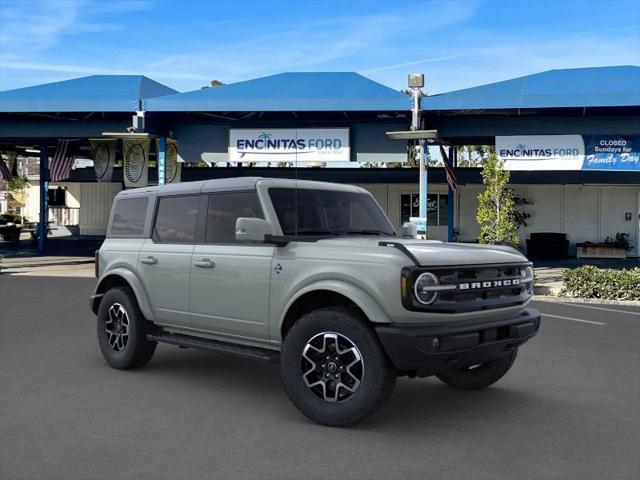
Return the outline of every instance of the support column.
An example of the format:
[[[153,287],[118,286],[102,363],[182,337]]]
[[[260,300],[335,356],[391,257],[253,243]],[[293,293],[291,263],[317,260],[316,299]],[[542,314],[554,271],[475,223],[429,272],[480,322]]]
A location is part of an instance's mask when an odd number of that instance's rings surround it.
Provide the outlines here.
[[[448,209],[447,213],[448,219],[448,241],[451,242],[454,240],[455,234],[454,222],[455,214],[455,209],[454,205],[455,199],[454,192],[451,186],[452,185],[448,185]],[[451,146],[449,154],[449,158],[451,167],[453,170],[457,165],[457,150],[455,146]]]
[[[158,140],[157,163],[158,179],[158,185],[165,185],[166,181],[166,137],[160,137]]]
[[[427,173],[428,167],[427,165],[428,161],[428,156],[427,145],[424,140],[420,140],[420,169],[419,192],[419,198],[420,202],[419,207],[419,216],[424,219],[425,225],[425,229],[424,238],[427,238],[428,223],[427,214],[427,193],[428,177]]]
[[[39,182],[40,186],[40,206],[38,232],[38,249],[40,254],[43,256],[46,250],[48,218],[48,197],[49,171],[48,158],[46,148],[46,144],[40,144],[40,164],[39,173],[40,178]]]

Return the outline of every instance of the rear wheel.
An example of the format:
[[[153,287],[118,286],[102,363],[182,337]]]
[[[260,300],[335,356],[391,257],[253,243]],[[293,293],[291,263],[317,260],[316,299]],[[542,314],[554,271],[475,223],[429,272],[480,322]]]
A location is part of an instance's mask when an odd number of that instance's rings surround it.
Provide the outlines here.
[[[517,348],[514,348],[511,352],[488,362],[482,364],[474,365],[463,369],[448,371],[443,373],[435,374],[439,379],[448,385],[454,388],[466,390],[474,390],[486,388],[493,384],[503,377],[511,368],[517,355]]]
[[[363,420],[377,411],[389,397],[395,384],[396,372],[390,364],[375,334],[363,319],[349,309],[338,307],[330,307],[316,310],[305,315],[293,326],[284,339],[281,357],[282,376],[285,389],[292,402],[306,416],[319,423],[332,426],[343,426],[353,424]]]
[[[123,286],[108,290],[100,303],[97,319],[97,330],[98,342],[103,356],[109,365],[117,369],[129,369],[143,366],[150,361],[155,351],[157,344],[146,339],[150,324],[143,316],[131,291]]]

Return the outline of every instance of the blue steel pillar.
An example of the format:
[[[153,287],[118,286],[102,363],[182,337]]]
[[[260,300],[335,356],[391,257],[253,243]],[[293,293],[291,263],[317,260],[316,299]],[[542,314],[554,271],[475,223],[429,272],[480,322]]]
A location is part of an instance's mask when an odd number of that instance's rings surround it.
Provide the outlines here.
[[[40,206],[38,232],[38,249],[40,254],[43,255],[46,250],[48,218],[48,187],[49,171],[48,158],[45,144],[40,145],[40,165],[39,169],[40,177]]]
[[[455,215],[454,202],[454,192],[451,186],[452,185],[448,185],[448,209],[447,213],[448,219],[448,242],[453,242],[455,234],[454,229],[454,219]],[[452,169],[456,167],[457,163],[457,150],[455,146],[451,146],[449,154],[449,158],[450,164]]]
[[[166,137],[160,137],[158,143],[157,161],[158,179],[158,185],[165,185],[166,181]]]
[[[425,239],[427,236],[428,225],[427,212],[427,188],[428,178],[427,174],[428,158],[427,144],[422,139],[419,143],[420,153],[420,168],[419,191],[419,199],[420,203],[419,208],[419,216],[425,219]]]

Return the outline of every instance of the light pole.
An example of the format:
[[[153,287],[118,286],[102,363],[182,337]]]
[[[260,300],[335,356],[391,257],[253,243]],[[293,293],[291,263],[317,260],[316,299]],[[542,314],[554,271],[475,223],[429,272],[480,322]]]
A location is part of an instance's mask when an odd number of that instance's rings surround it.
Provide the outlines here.
[[[427,173],[425,144],[424,139],[419,139],[416,151],[419,164],[419,215],[420,219],[417,223],[418,233],[423,235],[426,239],[427,223]],[[419,121],[420,99],[421,90],[424,86],[424,74],[415,73],[417,74],[409,74],[408,79],[408,86],[412,93],[413,102],[411,131],[416,131],[420,129]]]

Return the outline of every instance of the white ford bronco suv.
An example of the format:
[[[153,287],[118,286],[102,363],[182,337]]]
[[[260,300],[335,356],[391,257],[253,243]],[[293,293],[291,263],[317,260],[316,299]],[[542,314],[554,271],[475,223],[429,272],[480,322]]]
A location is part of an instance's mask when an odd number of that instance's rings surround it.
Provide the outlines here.
[[[271,362],[279,361],[284,387],[293,404],[309,418],[326,425],[348,425],[363,420],[380,408],[391,393],[398,375],[424,377],[433,375],[454,388],[483,389],[500,379],[512,366],[519,347],[538,332],[541,314],[527,307],[533,293],[533,268],[524,256],[511,247],[448,243],[415,239],[415,228],[406,223],[399,236],[373,197],[363,188],[330,183],[264,178],[233,178],[121,191],[115,198],[104,243],[96,254],[97,287],[89,302],[96,316],[99,347],[108,364],[117,369],[139,368],[151,360],[158,342],[196,349],[223,351]]]

